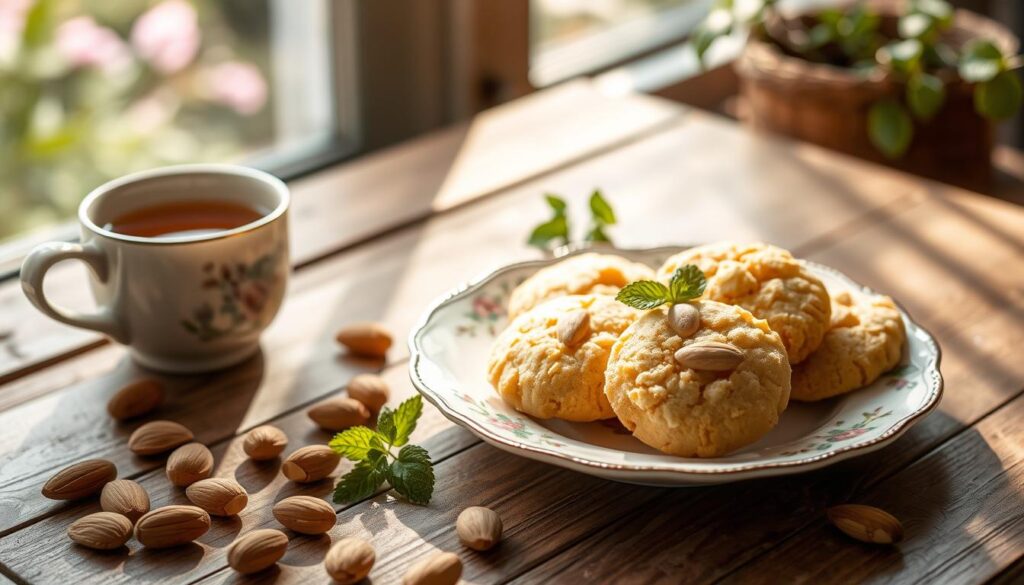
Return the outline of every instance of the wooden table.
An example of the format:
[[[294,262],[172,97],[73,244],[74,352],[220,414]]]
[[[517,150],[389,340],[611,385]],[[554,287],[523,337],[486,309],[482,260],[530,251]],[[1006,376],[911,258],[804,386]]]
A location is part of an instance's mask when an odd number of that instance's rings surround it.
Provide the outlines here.
[[[339,525],[321,539],[295,535],[279,567],[246,581],[294,583],[327,580],[321,561],[331,542],[350,534],[372,539],[378,553],[373,583],[396,583],[411,561],[438,549],[457,552],[465,564],[464,579],[470,583],[711,582],[1022,582],[1024,573],[1024,209],[794,143],[753,135],[730,122],[648,97],[606,98],[580,81],[491,111],[473,121],[294,183],[293,246],[296,268],[286,306],[264,337],[263,355],[237,368],[203,376],[165,378],[170,397],[156,417],[179,421],[192,429],[216,456],[215,475],[235,477],[250,493],[250,504],[237,519],[219,520],[196,544],[165,551],[144,550],[134,541],[118,552],[99,554],[74,546],[64,534],[71,521],[99,508],[97,502],[59,503],[42,498],[39,487],[57,470],[85,458],[106,457],[149,490],[154,507],[187,501],[165,478],[162,459],[134,457],[124,443],[134,424],[117,424],[105,414],[106,399],[126,382],[148,374],[129,362],[123,348],[46,320],[27,306],[15,281],[0,285],[0,583],[232,582],[240,579],[225,564],[225,550],[236,537],[258,527],[279,527],[269,511],[273,501],[298,493],[330,498],[331,480],[303,487],[284,481],[274,465],[260,467],[244,459],[237,436],[255,425],[271,422],[289,433],[289,450],[330,439],[305,417],[307,406],[341,391],[356,373],[379,370],[393,387],[393,403],[411,394],[403,338],[428,302],[454,285],[502,263],[537,256],[522,243],[530,227],[546,217],[542,192],[562,193],[580,217],[591,189],[600,186],[615,205],[621,222],[612,234],[620,245],[640,246],[728,239],[765,239],[832,266],[898,299],[942,344],[946,394],[940,408],[891,447],[809,474],[696,489],[657,489],[608,482],[512,456],[484,444],[428,406],[413,439],[427,447],[436,463],[437,487],[429,507],[412,506],[385,493],[339,509]],[[822,511],[838,502],[860,502],[884,507],[903,521],[908,538],[895,548],[861,545],[828,526]],[[399,339],[384,364],[350,358],[333,343],[333,333],[345,322],[367,319],[385,321]],[[498,548],[482,555],[460,547],[452,526],[459,510],[474,503],[494,508],[503,518],[507,536]],[[88,303],[80,266],[54,272],[50,285],[67,303]]]

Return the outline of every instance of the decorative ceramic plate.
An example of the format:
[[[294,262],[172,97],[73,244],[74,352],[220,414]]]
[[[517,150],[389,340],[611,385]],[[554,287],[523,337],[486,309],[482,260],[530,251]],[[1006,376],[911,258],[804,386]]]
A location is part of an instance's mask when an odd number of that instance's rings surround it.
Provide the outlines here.
[[[943,389],[939,369],[940,351],[932,336],[901,310],[909,340],[901,364],[869,386],[849,394],[817,403],[791,402],[776,428],[756,443],[723,457],[707,459],[683,458],[662,454],[637,440],[616,421],[585,423],[535,419],[517,412],[499,397],[487,381],[486,368],[491,343],[506,324],[505,306],[511,290],[534,272],[562,258],[517,263],[500,269],[441,298],[426,313],[410,337],[410,379],[422,395],[450,419],[499,448],[529,458],[609,479],[643,484],[680,486],[718,483],[808,471],[874,451],[890,443],[937,406]],[[832,290],[869,290],[832,268],[808,262],[808,266]],[[682,247],[614,251],[620,255],[656,267]]]

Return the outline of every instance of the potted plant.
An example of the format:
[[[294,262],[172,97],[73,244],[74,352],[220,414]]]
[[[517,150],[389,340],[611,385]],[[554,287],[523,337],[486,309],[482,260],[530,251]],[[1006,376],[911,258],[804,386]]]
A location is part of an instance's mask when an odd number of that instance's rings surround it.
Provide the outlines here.
[[[746,121],[756,128],[777,132],[940,180],[983,190],[990,182],[994,124],[1014,115],[1021,107],[1022,90],[1016,73],[1018,40],[1001,24],[967,11],[955,10],[944,0],[871,1],[795,13],[783,13],[772,0],[720,0],[694,38],[694,45],[701,59],[717,38],[745,26],[749,31],[748,41],[735,66],[739,77]]]

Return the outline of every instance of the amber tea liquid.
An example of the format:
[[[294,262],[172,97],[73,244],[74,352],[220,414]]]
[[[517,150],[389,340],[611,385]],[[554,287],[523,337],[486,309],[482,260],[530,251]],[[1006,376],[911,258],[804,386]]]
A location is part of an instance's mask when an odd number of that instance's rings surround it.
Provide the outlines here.
[[[258,220],[263,214],[243,204],[233,202],[211,200],[213,201],[182,201],[159,204],[131,211],[118,216],[104,227],[114,232],[132,236],[152,238],[175,238],[184,236],[207,235],[240,227]]]

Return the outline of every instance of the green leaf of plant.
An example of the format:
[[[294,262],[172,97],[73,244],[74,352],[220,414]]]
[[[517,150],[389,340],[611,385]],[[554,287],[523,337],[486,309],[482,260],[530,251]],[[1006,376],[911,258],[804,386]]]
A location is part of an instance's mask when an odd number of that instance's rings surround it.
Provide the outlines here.
[[[911,118],[900,104],[894,100],[889,99],[874,103],[869,112],[868,125],[869,138],[874,145],[886,156],[893,159],[901,157],[910,145],[913,135],[913,124]]]
[[[385,448],[378,437],[378,433],[365,426],[356,426],[345,430],[335,435],[328,444],[331,449],[350,460],[357,461],[367,459],[372,451],[384,452]]]
[[[976,111],[981,115],[992,120],[1001,120],[1012,117],[1020,109],[1022,101],[1022,91],[1021,82],[1014,71],[1003,71],[992,79],[977,85],[974,92],[974,102]]]
[[[700,297],[704,292],[706,285],[706,278],[700,268],[693,264],[689,264],[676,270],[670,280],[669,289],[670,301],[674,303],[682,303]]]
[[[406,445],[399,453],[397,459],[386,469],[386,478],[394,490],[412,503],[417,504],[425,504],[429,503],[434,487],[435,480],[432,463],[426,450],[416,445]]]
[[[616,217],[612,208],[608,202],[604,198],[600,190],[595,190],[591,195],[589,203],[593,219],[605,225],[614,225],[616,222]]]
[[[898,31],[900,36],[907,39],[919,39],[926,36],[933,31],[937,24],[936,20],[927,14],[917,13],[910,13],[899,18],[898,25]]]
[[[611,242],[610,238],[607,235],[600,224],[593,226],[588,232],[585,237],[585,240],[591,242]]]
[[[906,74],[919,70],[921,58],[923,51],[923,45],[918,39],[908,39],[887,45],[879,50],[877,57],[879,62],[896,72]]]
[[[561,239],[563,244],[568,244],[568,223],[564,214],[553,218],[547,222],[541,224],[535,228],[529,237],[528,244],[535,247],[546,249],[552,241]]]
[[[918,119],[925,121],[931,120],[941,108],[945,101],[946,91],[944,84],[938,77],[921,72],[909,77],[906,89],[906,98],[911,111]]]
[[[616,300],[634,308],[642,310],[652,309],[670,301],[669,290],[665,285],[655,281],[642,280],[631,283],[620,290],[616,296]]]
[[[971,42],[964,48],[958,67],[959,74],[962,79],[970,83],[979,83],[991,80],[997,76],[1005,67],[1003,55],[999,48],[992,41],[978,39]]]
[[[545,194],[545,198],[548,204],[556,214],[556,218],[558,216],[564,215],[567,205],[563,199],[553,194]]]
[[[401,446],[406,444],[410,436],[415,429],[423,407],[421,395],[417,394],[404,401],[394,410],[391,418],[394,429],[394,436],[390,443],[395,446]]]
[[[358,501],[370,497],[376,491],[386,478],[387,466],[387,458],[381,458],[373,462],[365,460],[358,463],[346,474],[341,478],[336,486],[333,498],[336,503],[342,503]]]
[[[951,21],[953,16],[953,6],[948,2],[944,0],[917,0],[911,5],[911,10],[929,16],[944,25],[948,25]]]

